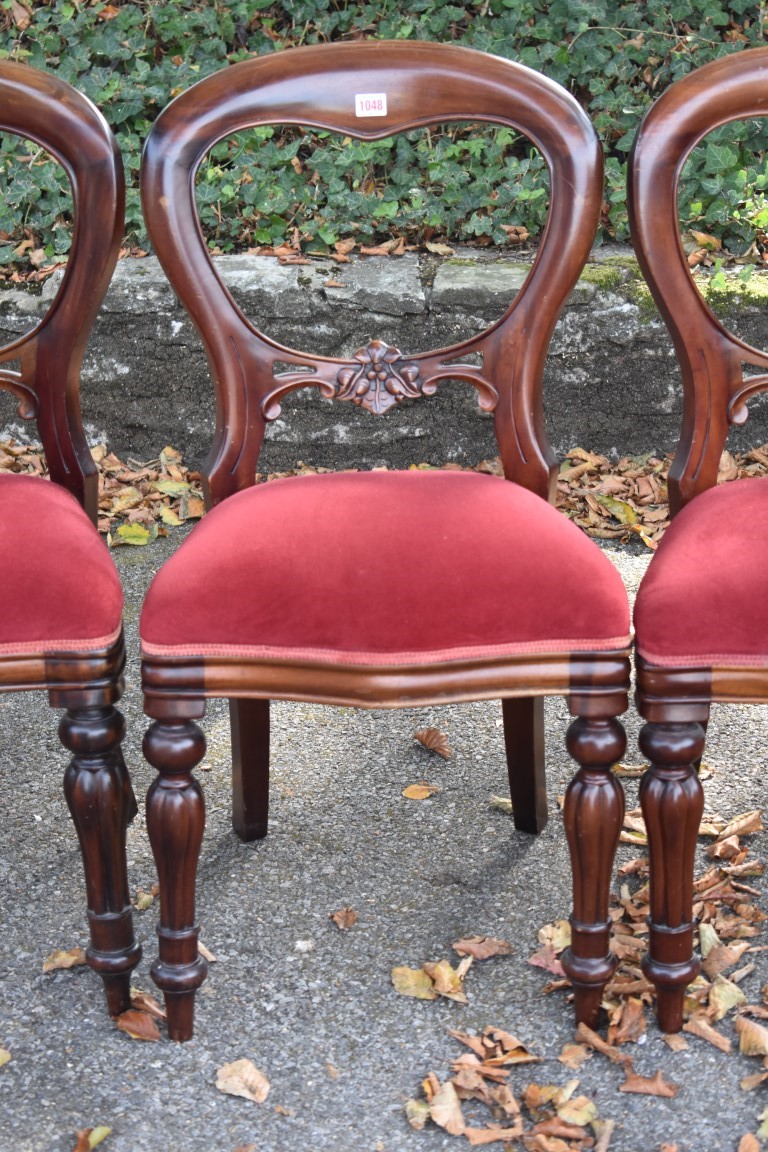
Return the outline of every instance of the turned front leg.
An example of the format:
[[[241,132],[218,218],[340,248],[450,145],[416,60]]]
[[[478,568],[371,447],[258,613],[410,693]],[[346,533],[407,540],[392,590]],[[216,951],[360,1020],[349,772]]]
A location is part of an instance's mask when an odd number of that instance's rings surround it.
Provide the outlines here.
[[[74,755],[63,776],[65,797],[79,838],[86,882],[90,943],[86,951],[88,964],[102,976],[110,1015],[118,1015],[130,1007],[130,975],[142,956],[134,937],[132,913],[127,877],[126,827],[135,814],[135,800],[119,746],[125,731],[123,716],[111,706],[68,709],[60,721],[59,734],[62,743]]]
[[[159,772],[147,795],[147,828],[156,864],[160,888],[159,958],[151,970],[154,981],[164,994],[170,1039],[182,1041],[192,1038],[195,993],[205,978],[208,966],[198,952],[198,926],[195,920],[195,880],[204,826],[204,802],[201,787],[191,773],[205,753],[205,737],[193,721],[171,722],[155,721],[144,738],[144,755]]]
[[[616,962],[610,951],[609,896],[613,862],[624,816],[624,797],[622,788],[611,771],[612,765],[621,758],[626,746],[626,736],[619,720],[578,718],[568,727],[567,750],[581,766],[569,785],[565,796],[564,819],[573,872],[573,913],[571,917],[572,942],[562,959],[563,967],[574,988],[576,1019],[592,1027],[596,1025],[605,984],[615,972]]]
[[[658,1023],[664,1032],[678,1032],[682,1026],[685,989],[698,973],[699,961],[693,951],[693,892],[695,848],[704,804],[703,792],[695,767],[704,752],[705,730],[698,722],[684,723],[646,723],[641,731],[639,741],[641,750],[651,763],[641,783],[640,798],[648,836],[650,872],[649,954],[643,959],[643,971],[656,986]]]

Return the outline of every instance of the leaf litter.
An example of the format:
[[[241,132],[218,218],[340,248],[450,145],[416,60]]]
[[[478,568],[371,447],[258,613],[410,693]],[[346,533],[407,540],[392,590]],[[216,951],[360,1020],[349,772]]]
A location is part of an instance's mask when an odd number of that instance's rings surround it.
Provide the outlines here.
[[[576,446],[565,455],[558,475],[556,505],[591,537],[626,542],[637,537],[648,547],[655,550],[669,522],[667,479],[671,456],[625,456],[616,461]],[[205,511],[200,472],[184,465],[181,452],[167,446],[156,459],[144,462],[129,459],[123,462],[103,444],[91,449],[99,472],[99,527],[111,545],[144,546],[169,530],[202,517]],[[9,440],[0,442],[0,471],[47,476],[47,469],[41,448]],[[718,481],[768,474],[768,444],[740,453],[722,453]],[[290,476],[327,473],[334,470],[298,462],[295,468],[281,472],[255,474],[256,483]],[[492,457],[469,469],[453,462],[444,464],[445,469],[503,475],[500,458]],[[275,250],[274,254],[284,261],[306,262],[290,250]],[[411,464],[414,470],[432,470],[431,464]],[[341,261],[349,258],[341,250],[333,257]]]
[[[760,1059],[760,1070],[741,1079],[741,1089],[749,1092],[768,1081],[768,983],[762,989],[762,1003],[750,1004],[740,984],[754,969],[749,952],[766,947],[753,942],[767,916],[758,906],[759,892],[742,879],[763,874],[764,864],[751,855],[744,839],[763,828],[760,810],[749,811],[727,821],[711,814],[701,821],[699,835],[712,841],[704,852],[712,863],[694,880],[694,915],[698,923],[702,972],[686,991],[684,1034],[663,1037],[672,1052],[681,1052],[700,1041],[725,1053],[733,1052],[734,1042],[720,1027],[732,1025],[741,1055]],[[421,1095],[406,1102],[406,1118],[415,1130],[433,1124],[475,1146],[498,1143],[532,1152],[607,1152],[616,1122],[599,1117],[594,1101],[577,1094],[578,1078],[560,1086],[531,1083],[515,1095],[509,1082],[514,1066],[540,1059],[507,1032],[488,1027],[480,1036],[450,1030],[450,1035],[470,1050],[452,1060],[452,1075],[441,1081],[433,1071],[422,1081]],[[647,1076],[636,1072],[630,1046],[646,1042],[648,1015],[652,1010],[656,992],[639,965],[647,946],[649,905],[648,862],[645,856],[629,860],[619,869],[620,889],[611,896],[612,950],[619,964],[606,989],[603,1003],[609,1024],[604,1035],[582,1024],[557,1058],[572,1073],[594,1056],[604,1057],[623,1071],[618,1091],[673,1100],[680,1088],[659,1069]],[[552,973],[543,991],[570,990],[559,959],[570,943],[570,922],[562,919],[539,929],[539,947],[528,962]],[[764,1109],[756,1135],[746,1134],[739,1143],[739,1152],[754,1152],[768,1136],[768,1109]],[[626,830],[641,839],[646,834],[641,810],[628,811]],[[432,1000],[439,996],[425,966],[412,972]],[[458,941],[453,948],[461,953],[468,941]],[[635,877],[636,889],[631,892],[628,877]],[[671,1152],[677,1145],[661,1145]]]

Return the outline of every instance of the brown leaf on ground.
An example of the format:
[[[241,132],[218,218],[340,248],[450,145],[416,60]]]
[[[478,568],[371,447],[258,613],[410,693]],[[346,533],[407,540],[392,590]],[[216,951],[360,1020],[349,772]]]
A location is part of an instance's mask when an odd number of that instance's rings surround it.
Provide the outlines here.
[[[410,785],[403,790],[402,795],[407,798],[413,800],[424,800],[438,793],[439,789],[435,786],[422,782],[422,783]]]
[[[620,1092],[633,1093],[672,1098],[678,1094],[679,1088],[675,1085],[665,1081],[661,1071],[657,1071],[653,1077],[642,1076],[627,1068],[625,1081],[619,1087]]]
[[[764,830],[761,810],[752,810],[736,817],[728,823],[718,836],[718,841],[723,841],[734,835],[741,836]]]
[[[358,915],[352,907],[346,906],[329,915],[330,920],[342,931],[347,931],[358,922]]]
[[[115,1018],[116,1027],[133,1039],[145,1041],[160,1041],[161,1035],[153,1017],[149,1012],[133,1009],[129,1009]]]
[[[151,995],[137,989],[131,988],[130,993],[131,1005],[136,1011],[143,1012],[162,1020],[166,1019],[166,1012],[163,1006]]]
[[[560,1054],[556,1059],[570,1069],[576,1071],[579,1069],[584,1062],[592,1057],[592,1051],[586,1044],[570,1043],[563,1046]]]
[[[678,1053],[687,1050],[689,1047],[688,1043],[680,1033],[674,1034],[664,1034],[663,1039],[671,1051]]]
[[[646,1022],[643,1002],[635,997],[628,997],[623,1002],[612,1020],[608,1032],[608,1043],[616,1045],[631,1042],[636,1042],[646,1033]]]
[[[69,969],[78,966],[85,965],[87,961],[85,949],[77,947],[69,950],[58,950],[52,953],[44,960],[42,968],[43,973],[46,974],[56,971]]]
[[[224,1093],[245,1098],[256,1103],[262,1103],[266,1100],[271,1086],[266,1076],[248,1059],[241,1059],[224,1065],[218,1070],[215,1087]]]
[[[745,1134],[741,1139],[739,1143],[737,1152],[760,1152],[761,1145],[757,1137],[751,1134]]]
[[[104,1141],[112,1132],[111,1128],[104,1126],[99,1126],[92,1128],[87,1128],[79,1131],[78,1129],[76,1143],[72,1152],[90,1152]]]
[[[401,995],[428,1000],[434,1000],[438,998],[438,994],[435,990],[433,981],[423,968],[413,969],[403,966],[392,968],[391,977],[395,990]]]
[[[752,1056],[768,1056],[768,1028],[753,1020],[740,1016],[735,1022],[735,1028],[739,1038],[739,1050],[742,1054]]]
[[[468,1003],[464,990],[464,977],[473,958],[469,957],[460,963],[455,970],[446,959],[435,963],[428,962],[423,965],[423,969],[433,982],[435,992],[444,997],[462,1003]]]
[[[441,1086],[429,1102],[430,1116],[434,1123],[443,1128],[451,1135],[460,1135],[464,1133],[466,1126],[459,1099],[453,1084],[449,1081]]]
[[[413,739],[421,743],[424,747],[445,759],[450,759],[451,753],[447,736],[439,729],[432,727],[428,727],[419,730],[414,733]]]
[[[683,1024],[683,1031],[706,1041],[725,1053],[730,1053],[732,1046],[731,1040],[718,1031],[712,1026],[704,1015],[696,1014]]]
[[[577,1028],[575,1036],[576,1040],[595,1050],[608,1058],[611,1062],[622,1065],[631,1065],[631,1058],[606,1042],[600,1035],[582,1022]]]
[[[497,956],[506,956],[512,953],[511,943],[493,937],[481,936],[475,936],[455,941],[451,948],[462,956],[471,956],[477,960],[483,960]]]
[[[503,1128],[499,1127],[475,1128],[466,1127],[462,1133],[471,1146],[483,1146],[498,1142],[506,1143],[520,1137],[523,1131],[522,1122],[512,1126]]]

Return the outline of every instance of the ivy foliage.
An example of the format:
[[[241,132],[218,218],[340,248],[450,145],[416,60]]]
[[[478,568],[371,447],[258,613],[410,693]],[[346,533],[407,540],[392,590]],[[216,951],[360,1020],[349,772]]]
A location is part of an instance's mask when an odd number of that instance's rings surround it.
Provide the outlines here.
[[[342,0],[195,0],[120,2],[93,0],[0,0],[1,56],[54,72],[84,92],[102,109],[118,137],[128,177],[127,242],[146,245],[138,195],[141,145],[161,107],[194,82],[232,62],[304,44],[375,37],[462,43],[531,65],[567,87],[590,115],[606,152],[606,196],[602,237],[628,238],[624,174],[632,139],[645,109],[674,80],[717,56],[765,43],[768,7],[742,0],[647,0],[642,4],[616,0],[469,0],[463,5],[436,0],[353,2]],[[323,132],[267,128],[234,137],[217,146],[202,166],[197,187],[202,218],[211,245],[224,252],[300,240],[303,247],[318,251],[346,238],[370,244],[401,236],[414,244],[437,238],[494,245],[542,228],[548,205],[547,173],[535,149],[508,130],[479,125],[450,125],[437,130],[413,132],[380,142],[361,142]],[[687,164],[680,205],[683,227],[714,234],[718,244],[738,255],[754,249],[768,229],[768,140],[763,120],[731,125],[706,139]],[[0,262],[19,259],[28,248],[52,258],[67,251],[69,192],[65,174],[36,150],[10,137],[0,146]]]

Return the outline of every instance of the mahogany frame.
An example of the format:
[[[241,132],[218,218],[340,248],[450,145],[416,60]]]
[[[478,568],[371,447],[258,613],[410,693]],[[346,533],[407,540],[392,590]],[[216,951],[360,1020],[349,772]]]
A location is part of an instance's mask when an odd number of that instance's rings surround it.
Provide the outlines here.
[[[71,184],[75,222],[72,246],[60,289],[42,321],[30,332],[0,349],[0,366],[18,362],[20,368],[0,367],[0,387],[19,399],[19,416],[36,421],[52,480],[74,493],[95,525],[98,505],[98,474],[84,435],[79,402],[80,367],[86,343],[113,271],[123,233],[124,187],[122,163],[110,128],[92,103],[63,81],[24,65],[0,60],[0,130],[33,140],[62,165]],[[103,979],[109,1013],[114,1016],[130,1007],[130,974],[142,955],[134,937],[125,852],[126,827],[138,810],[120,747],[126,725],[114,706],[123,692],[124,644],[122,633],[109,648],[90,651],[53,651],[0,654],[0,692],[47,689],[50,706],[66,710],[58,728],[61,741],[73,756],[64,776],[64,791],[78,835],[84,865],[90,933],[87,962]],[[94,529],[94,548],[103,547]]]
[[[711,312],[692,280],[679,233],[677,206],[678,181],[688,155],[709,131],[738,119],[768,116],[768,48],[738,52],[704,66],[672,85],[647,112],[635,140],[628,175],[630,222],[637,259],[672,338],[681,369],[684,403],[681,435],[669,476],[669,498],[673,514],[717,481],[718,464],[731,425],[747,419],[746,401],[768,387],[768,374],[745,376],[744,364],[768,370],[768,352],[757,350],[731,334]],[[697,775],[712,701],[765,702],[768,698],[768,668],[706,665],[699,668],[655,666],[638,655],[636,705],[646,722],[640,734],[640,748],[651,762],[639,793],[648,831],[650,866],[650,941],[643,968],[657,988],[659,1026],[668,1033],[682,1027],[685,988],[700,969],[693,951],[693,884],[695,848],[704,795]]]
[[[280,398],[293,389],[316,384],[326,396],[347,399],[380,413],[404,399],[431,394],[445,378],[471,383],[478,391],[480,405],[492,412],[505,476],[548,500],[553,498],[558,465],[544,432],[540,381],[556,319],[590,252],[602,201],[602,156],[596,134],[580,107],[562,88],[526,67],[468,49],[424,43],[376,41],[295,49],[240,63],[209,77],[178,97],[158,118],[146,143],[142,171],[142,202],[153,248],[204,342],[217,396],[217,428],[203,478],[209,507],[252,485],[266,423],[278,415]],[[307,125],[372,140],[420,126],[454,120],[508,124],[528,136],[548,161],[552,205],[545,235],[526,283],[501,318],[478,336],[435,352],[406,355],[374,339],[350,359],[323,357],[283,347],[255,329],[239,310],[215,270],[200,229],[195,202],[195,173],[213,144],[245,127],[270,124]],[[575,989],[577,1018],[594,1023],[604,986],[615,968],[609,949],[608,897],[612,862],[623,816],[623,794],[610,769],[626,746],[618,716],[627,707],[629,648],[620,650],[402,666],[350,667],[308,662],[143,654],[142,672],[146,714],[154,720],[145,739],[145,756],[159,773],[147,797],[147,823],[160,877],[160,957],[151,974],[165,995],[170,1037],[182,1041],[192,1036],[194,996],[207,971],[196,945],[195,876],[204,823],[203,796],[192,770],[204,755],[205,741],[198,724],[210,696],[231,700],[233,759],[233,824],[243,840],[265,835],[267,828],[269,761],[269,698],[386,708],[500,697],[516,826],[535,833],[546,821],[542,697],[563,694],[575,719],[569,730],[568,748],[581,767],[566,795],[565,819],[574,873],[573,945],[564,962]],[[355,117],[355,93],[387,93],[387,113],[374,119]],[[468,358],[480,352],[482,368]]]

